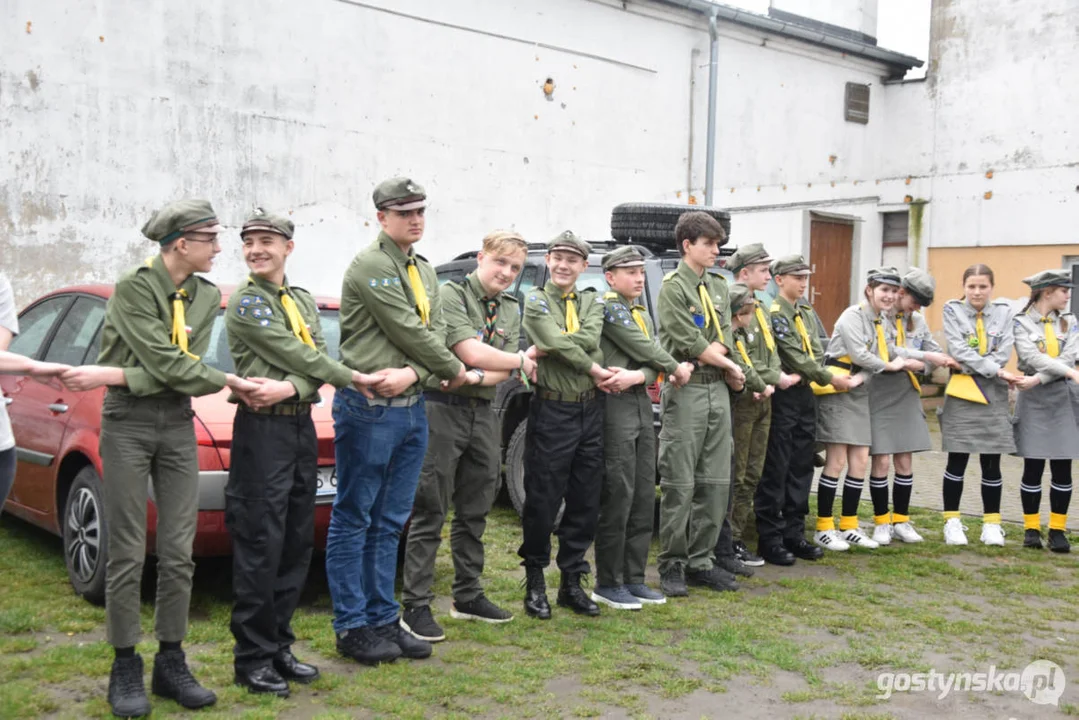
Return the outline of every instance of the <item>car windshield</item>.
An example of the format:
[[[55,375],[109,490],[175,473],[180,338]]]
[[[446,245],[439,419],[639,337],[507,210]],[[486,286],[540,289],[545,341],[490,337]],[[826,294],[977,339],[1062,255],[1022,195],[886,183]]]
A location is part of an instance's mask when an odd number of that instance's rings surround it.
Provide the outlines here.
[[[228,344],[224,321],[224,310],[214,320],[208,351],[203,356],[203,361],[209,365],[223,372],[230,373],[235,370]],[[339,359],[339,346],[340,338],[339,315],[338,310],[321,309],[319,316],[320,324],[327,347],[328,354],[335,359]]]
[[[579,275],[576,285],[578,290],[593,289],[600,293],[606,292],[608,289],[601,267],[591,265]]]

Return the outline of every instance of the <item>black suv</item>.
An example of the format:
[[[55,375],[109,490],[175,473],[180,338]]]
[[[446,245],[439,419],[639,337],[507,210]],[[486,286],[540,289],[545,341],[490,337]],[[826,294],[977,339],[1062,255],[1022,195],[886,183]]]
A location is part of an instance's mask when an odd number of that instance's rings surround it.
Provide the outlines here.
[[[507,492],[515,508],[520,514],[524,500],[523,463],[526,422],[531,393],[515,378],[498,385],[494,407],[501,420],[501,438],[504,462],[504,474]],[[645,257],[646,283],[643,300],[655,322],[658,316],[656,306],[660,286],[664,275],[676,269],[681,255],[675,250],[651,250],[643,246],[637,246]],[[526,292],[533,287],[542,287],[550,277],[545,262],[546,246],[542,244],[529,244],[528,257],[511,291],[515,293],[522,306]],[[589,265],[579,278],[577,284],[578,288],[595,288],[602,293],[608,290],[601,267],[602,255],[625,242],[608,241],[590,242],[594,252],[589,256]],[[457,256],[452,260],[437,267],[437,273],[440,284],[450,281],[460,281],[477,266],[476,251]],[[653,404],[656,431],[659,427],[659,387],[654,384],[647,389]],[[735,247],[725,246],[721,248],[720,264],[735,251]],[[527,348],[530,344],[522,332],[521,349]],[[715,271],[730,279],[730,273],[720,267]]]

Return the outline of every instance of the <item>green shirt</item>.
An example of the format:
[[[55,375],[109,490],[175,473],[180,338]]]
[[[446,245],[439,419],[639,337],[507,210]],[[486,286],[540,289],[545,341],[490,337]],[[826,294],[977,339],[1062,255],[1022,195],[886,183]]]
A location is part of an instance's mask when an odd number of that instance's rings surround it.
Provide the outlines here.
[[[770,307],[772,329],[783,370],[789,374],[799,374],[808,381],[814,381],[821,385],[831,384],[832,374],[823,365],[824,353],[819,340],[817,331],[819,326],[817,316],[811,305],[800,297],[797,302],[797,307],[781,296],[777,296]],[[812,356],[803,348],[803,339],[796,326],[795,319],[796,315],[801,317],[809,338]]]
[[[351,384],[352,370],[327,355],[316,303],[306,290],[289,286],[286,277],[284,288],[256,275],[250,275],[231,297],[225,315],[230,351],[238,374],[244,377],[259,377],[290,382],[297,388],[297,398],[304,402],[317,402],[319,398],[318,388],[326,382],[340,388]],[[286,287],[292,297],[316,347],[312,348],[296,336],[288,321],[281,299]],[[229,400],[234,402],[238,399],[233,395]]]
[[[604,314],[604,302],[593,289],[573,290],[580,327],[576,333],[565,334],[565,315],[566,305],[563,291],[549,280],[543,288],[533,288],[527,297],[522,324],[532,343],[548,355],[537,360],[537,383],[540,387],[563,394],[579,394],[595,386],[589,373],[594,363],[601,363],[604,358],[599,346]]]
[[[630,370],[641,370],[645,377],[645,386],[656,382],[659,372],[674,373],[678,368],[678,363],[659,345],[652,321],[646,307],[629,301],[619,293],[611,291],[604,294],[604,322],[600,346],[604,356],[603,363],[605,367],[620,367]],[[632,311],[637,308],[648,332],[647,337],[633,319]]]
[[[445,344],[444,324],[436,273],[427,261],[410,250],[407,256],[383,231],[375,242],[356,255],[346,272],[343,281],[340,317],[341,337],[340,356],[344,364],[361,372],[370,373],[386,368],[412,367],[420,380],[405,391],[404,395],[418,394],[432,373],[441,379],[453,379],[463,366]],[[411,262],[415,263],[430,303],[430,325],[424,325],[420,318],[406,268]]]
[[[763,307],[759,301],[755,301],[755,307],[751,322],[744,332],[743,342],[752,363],[752,373],[758,376],[763,385],[775,385],[779,382],[781,370],[781,362],[778,353],[778,345],[775,351],[769,348],[755,309]],[[747,388],[755,392],[761,392],[764,388],[758,389],[750,386],[749,373],[747,373]],[[769,324],[768,313],[764,311],[764,317]]]
[[[519,303],[513,293],[503,292],[490,299],[497,303],[494,335],[485,340],[485,331],[488,299],[481,283],[474,273],[468,275],[462,283],[448,282],[439,289],[442,294],[442,311],[446,329],[446,345],[450,348],[467,339],[474,338],[502,351],[516,353],[518,349],[521,323]],[[496,395],[496,386],[462,386],[453,392],[459,395],[493,400]]]
[[[214,284],[196,275],[189,276],[179,288],[175,286],[160,255],[151,259],[149,266],[144,264],[125,272],[118,281],[107,304],[102,333],[101,350],[96,361],[99,365],[123,368],[128,392],[138,397],[176,395],[199,396],[219,392],[226,384],[226,374],[193,357],[203,355],[208,348],[214,319],[220,311],[221,293]],[[181,288],[187,295],[184,301],[189,356],[171,342],[173,318],[173,297]]]

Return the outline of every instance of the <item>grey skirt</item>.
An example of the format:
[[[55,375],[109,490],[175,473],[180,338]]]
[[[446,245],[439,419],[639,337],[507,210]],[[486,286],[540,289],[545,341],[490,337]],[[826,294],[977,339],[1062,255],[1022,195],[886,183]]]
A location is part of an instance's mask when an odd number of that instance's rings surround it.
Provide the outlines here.
[[[1059,379],[1046,385],[1039,385],[1018,393],[1014,425],[1017,454],[1024,458],[1054,460],[1079,458],[1079,384]]]
[[[872,441],[869,395],[869,389],[864,384],[847,392],[821,396],[818,399],[817,442],[825,443],[870,446]]]
[[[975,379],[989,402],[988,406],[946,395],[942,409],[938,410],[942,436],[942,449],[946,452],[974,454],[1010,454],[1016,451],[1009,407],[1008,384],[999,378],[988,379],[977,375]]]
[[[870,455],[889,455],[897,453],[922,452],[932,449],[920,395],[914,388],[906,372],[889,373],[875,375],[869,384],[869,405],[871,413],[872,442]]]

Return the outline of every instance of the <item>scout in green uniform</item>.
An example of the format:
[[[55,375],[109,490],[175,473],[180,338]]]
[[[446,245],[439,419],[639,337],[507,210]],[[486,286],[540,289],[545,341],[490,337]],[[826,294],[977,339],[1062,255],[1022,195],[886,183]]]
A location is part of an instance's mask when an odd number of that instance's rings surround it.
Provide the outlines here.
[[[462,387],[455,391],[425,390],[430,439],[418,485],[404,558],[402,626],[416,637],[432,643],[446,638],[431,612],[436,554],[441,541],[441,532],[451,500],[454,510],[450,539],[454,570],[452,618],[497,623],[510,622],[514,615],[488,601],[479,582],[484,566],[483,535],[487,518],[500,483],[501,458],[500,423],[491,403],[497,395],[495,385],[517,373],[535,376],[535,362],[518,351],[521,310],[515,295],[509,291],[527,258],[527,244],[521,236],[511,231],[495,231],[484,238],[482,250],[477,254],[477,268],[460,283],[450,282],[440,288],[447,345],[482,381],[481,386]]]
[[[590,246],[567,230],[548,243],[546,261],[552,277],[544,286],[528,292],[522,325],[534,344],[537,359],[537,385],[530,403],[526,434],[524,487],[526,496],[522,518],[523,542],[518,551],[526,570],[525,611],[531,616],[549,620],[550,614],[543,571],[550,561],[551,536],[559,508],[565,500],[565,510],[558,529],[559,543],[557,562],[562,574],[557,603],[583,615],[599,615],[599,608],[581,588],[580,577],[590,570],[584,555],[594,539],[598,519],[603,470],[603,400],[596,386],[612,377],[612,373],[600,364],[603,358],[599,347],[604,315],[603,299],[592,289],[577,290],[576,279],[587,266]]]
[[[601,344],[605,366],[617,374],[602,385],[610,393],[605,400],[604,454],[606,467],[595,546],[597,584],[591,596],[593,600],[616,609],[640,609],[643,603],[660,604],[667,601],[664,595],[644,584],[645,567],[653,531],[656,449],[652,404],[645,390],[662,373],[667,374],[674,385],[681,387],[688,379],[693,367],[688,363],[678,363],[658,344],[653,323],[646,308],[638,303],[645,286],[644,257],[634,246],[624,246],[607,253],[602,260],[606,280],[611,290],[604,294],[605,310]]]
[[[236,642],[234,649],[235,682],[251,691],[288,697],[290,680],[308,684],[320,675],[315,667],[298,661],[290,650],[295,638],[290,625],[304,583],[313,549],[318,447],[310,407],[320,400],[318,388],[326,382],[337,387],[375,385],[382,379],[363,375],[328,357],[315,302],[307,291],[289,284],[285,272],[286,260],[293,250],[294,224],[286,218],[257,210],[247,219],[241,232],[244,258],[251,272],[231,297],[225,315],[230,350],[238,374],[266,378],[249,403],[230,397],[239,403],[234,419],[225,519],[232,540],[234,605],[231,626]]]
[[[429,431],[421,387],[432,375],[449,382],[449,389],[478,380],[447,347],[436,272],[412,247],[424,236],[426,197],[423,188],[407,178],[393,178],[377,185],[373,197],[382,231],[376,241],[357,255],[344,275],[340,316],[342,362],[358,371],[382,376],[373,399],[347,386],[335,394],[333,409],[338,487],[327,539],[327,577],[334,608],[337,649],[342,654],[363,663],[376,664],[401,657],[424,658],[433,652],[430,644],[413,637],[399,625],[394,585],[400,535],[412,508],[414,496],[427,445]]]
[[[110,386],[103,402],[100,447],[106,487],[105,510],[109,552],[106,573],[107,636],[116,653],[109,684],[109,699],[114,715],[125,717],[147,715],[151,710],[143,684],[143,663],[134,648],[140,637],[140,584],[146,551],[147,477],[153,484],[158,515],[156,548],[158,580],[155,604],[155,632],[161,646],[154,663],[151,691],[193,709],[215,703],[215,694],[199,685],[189,671],[181,644],[186,632],[194,561],[191,556],[198,515],[198,461],[190,397],[216,393],[227,385],[241,394],[258,390],[256,384],[212,368],[199,360],[208,347],[213,323],[220,310],[220,293],[216,286],[193,273],[208,272],[219,249],[218,235],[222,230],[209,201],[185,200],[171,203],[154,214],[141,232],[161,247],[161,253],[120,277],[106,308],[98,366],[79,367],[64,377],[70,389],[84,390],[103,385]]]
[[[671,597],[688,595],[686,582],[720,591],[738,589],[733,575],[714,564],[714,551],[727,510],[731,460],[731,420],[728,387],[740,392],[746,379],[742,368],[731,358],[728,287],[722,276],[707,271],[714,265],[727,234],[713,217],[698,210],[684,213],[676,224],[675,237],[682,259],[677,269],[665,276],[658,300],[661,345],[679,362],[691,361],[696,368],[684,388],[666,384],[661,391],[662,425],[659,437],[659,471],[661,479],[660,538],[659,566],[662,591]]]
[[[850,377],[834,373],[823,366],[824,355],[818,334],[819,320],[811,305],[803,299],[811,270],[800,254],[774,260],[770,269],[780,292],[770,307],[771,328],[781,363],[782,371],[800,378],[799,382],[783,390],[777,390],[772,396],[772,420],[763,472],[754,497],[758,535],[758,552],[769,564],[792,565],[796,559],[817,560],[824,552],[805,539],[805,515],[809,512],[808,499],[812,482],[817,404],[811,382],[822,388],[849,389]]]

